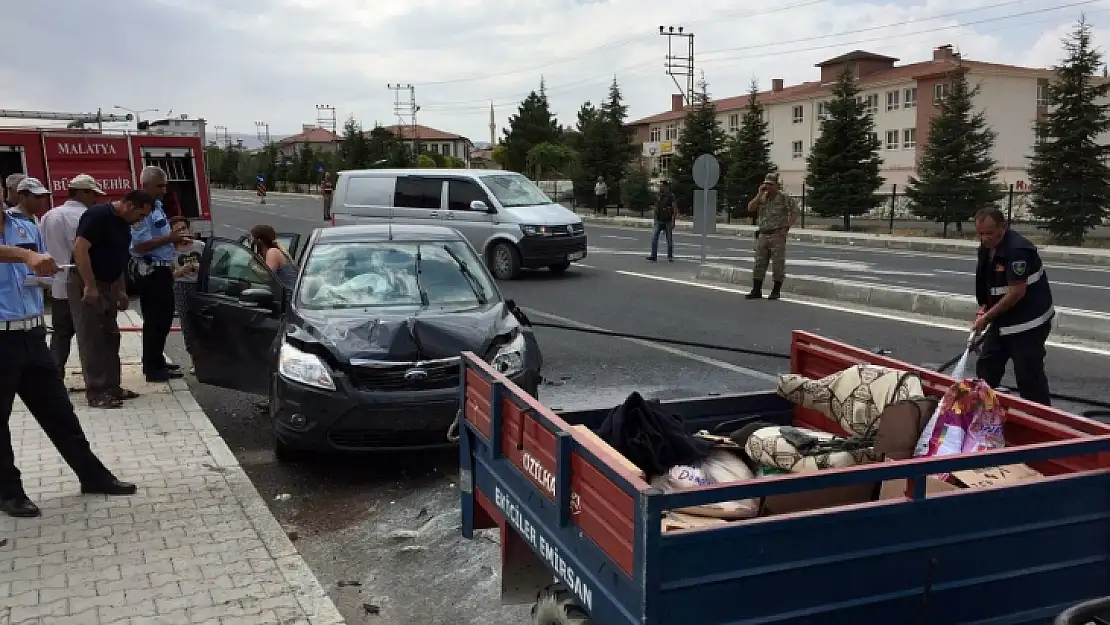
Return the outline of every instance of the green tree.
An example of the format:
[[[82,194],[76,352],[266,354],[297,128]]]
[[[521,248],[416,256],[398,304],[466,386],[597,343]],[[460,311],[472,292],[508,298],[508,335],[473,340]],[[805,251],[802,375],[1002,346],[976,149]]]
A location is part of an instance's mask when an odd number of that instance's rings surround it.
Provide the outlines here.
[[[466,161],[460,157],[450,155],[445,157],[445,167],[449,168],[460,169],[466,167]]]
[[[418,168],[437,168],[437,165],[435,161],[428,153],[423,153],[418,156],[416,160]]]
[[[692,174],[694,159],[703,154],[721,155],[727,140],[726,134],[717,121],[716,105],[711,101],[708,91],[708,85],[703,76],[698,84],[698,90],[693,96],[693,106],[687,111],[671,168],[671,189],[676,195],[680,208],[686,212],[692,210],[695,186]]]
[[[529,167],[528,154],[534,147],[544,143],[560,144],[560,128],[550,108],[542,79],[539,93],[533,91],[520,105],[517,113],[510,117],[508,127],[504,129],[503,143],[505,147],[505,169],[522,173],[527,173]]]
[[[637,210],[643,213],[652,207],[653,198],[648,172],[641,168],[631,168],[622,185],[622,204],[630,210]]]
[[[621,184],[629,174],[632,159],[636,153],[633,142],[634,130],[626,125],[628,108],[623,101],[623,97],[615,76],[609,88],[608,99],[603,103],[599,111],[599,116],[601,123],[601,142],[603,157],[603,163],[600,174],[604,179],[613,197],[622,197]]]
[[[850,229],[851,216],[865,214],[883,200],[875,193],[884,181],[879,172],[882,161],[878,154],[879,142],[874,133],[874,122],[864,103],[857,98],[859,90],[849,69],[845,68],[833,90],[834,98],[828,103],[828,116],[821,124],[821,134],[816,140],[807,161],[806,185],[810,187],[808,203],[818,215],[826,217],[842,216],[845,231]]]
[[[317,160],[315,153],[310,144],[305,143],[297,155],[291,167],[291,181],[295,184],[309,184],[315,181],[315,168]]]
[[[388,129],[380,126],[375,126],[367,135],[367,148],[366,163],[361,167],[370,168],[395,168],[412,167],[417,164],[412,155],[411,142],[403,142]]]
[[[1068,56],[1055,68],[1056,78],[1048,87],[1049,112],[1034,124],[1038,141],[1034,146],[1029,172],[1033,214],[1045,222],[1042,227],[1060,242],[1082,244],[1087,232],[1101,224],[1102,220],[1110,216],[1110,170],[1106,163],[1110,147],[1101,141],[1102,134],[1110,130],[1110,106],[1104,103],[1110,88],[1110,83],[1094,78],[1103,67],[1101,53],[1093,46],[1090,26],[1082,17],[1068,40],[1063,41]]]
[[[997,167],[991,155],[996,135],[987,125],[984,111],[974,112],[974,99],[980,87],[970,88],[965,68],[961,66],[953,72],[950,93],[939,102],[939,112],[930,122],[928,141],[917,168],[917,177],[910,175],[906,193],[914,205],[914,213],[943,224],[943,234],[947,236],[948,223],[955,223],[958,231],[962,231],[962,223],[973,217],[976,211],[1002,198],[1001,187],[995,182]]]
[[[778,170],[771,158],[770,153],[772,142],[769,138],[769,123],[764,117],[765,109],[758,99],[758,84],[754,79],[750,86],[748,105],[743,115],[738,132],[727,143],[727,153],[724,159],[724,184],[733,218],[748,215],[747,204],[758,192],[759,187],[767,173]]]
[[[571,137],[571,147],[578,153],[577,165],[572,176],[573,191],[576,202],[592,206],[594,201],[593,189],[598,176],[604,176],[605,159],[602,128],[603,124],[599,111],[591,102],[587,101],[580,107],[577,117],[576,131]]]
[[[576,156],[573,150],[557,142],[545,142],[532,146],[527,155],[528,175],[535,180],[542,180],[554,177],[564,177],[568,171],[572,171],[576,163]]]
[[[350,116],[344,124],[343,137],[338,148],[338,161],[341,169],[357,169],[369,167],[371,162],[370,155],[370,142],[360,125],[354,118]]]

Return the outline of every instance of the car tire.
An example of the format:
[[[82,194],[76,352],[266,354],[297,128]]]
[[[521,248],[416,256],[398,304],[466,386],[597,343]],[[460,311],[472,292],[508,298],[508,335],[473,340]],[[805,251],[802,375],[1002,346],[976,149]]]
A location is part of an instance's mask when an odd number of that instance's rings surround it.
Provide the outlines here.
[[[532,620],[532,625],[593,625],[594,621],[589,616],[568,588],[562,584],[555,584],[540,591],[531,612]]]
[[[570,267],[571,263],[568,261],[564,262],[551,265],[548,267],[551,272],[555,274],[562,274]]]
[[[273,442],[273,451],[275,459],[281,464],[285,464],[297,462],[303,458],[303,454],[299,451],[285,443],[275,436]]]
[[[491,273],[497,280],[511,280],[516,278],[521,270],[521,259],[519,251],[512,243],[502,241],[493,245],[489,252],[488,265]]]

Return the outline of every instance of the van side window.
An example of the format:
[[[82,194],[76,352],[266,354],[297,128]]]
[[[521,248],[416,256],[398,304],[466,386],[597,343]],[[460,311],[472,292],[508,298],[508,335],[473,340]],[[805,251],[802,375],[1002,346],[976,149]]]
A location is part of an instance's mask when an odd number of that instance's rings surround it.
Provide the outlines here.
[[[394,206],[400,208],[441,209],[442,179],[412,177],[397,177]]]
[[[388,177],[352,177],[348,179],[346,190],[343,201],[346,206],[390,206],[394,193],[394,178]]]
[[[473,182],[466,180],[450,180],[448,188],[448,206],[450,210],[467,211],[471,211],[470,205],[472,201],[482,201],[488,206],[492,206],[485,192]]]

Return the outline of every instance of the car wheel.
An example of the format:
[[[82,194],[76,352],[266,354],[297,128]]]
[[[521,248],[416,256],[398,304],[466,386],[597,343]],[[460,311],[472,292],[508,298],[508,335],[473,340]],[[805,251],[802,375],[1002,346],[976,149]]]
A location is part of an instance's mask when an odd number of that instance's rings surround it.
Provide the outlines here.
[[[494,277],[501,280],[511,280],[515,278],[519,275],[521,268],[521,260],[519,252],[513,244],[506,242],[499,242],[494,245],[489,254],[489,268]]]
[[[550,265],[548,267],[551,272],[556,274],[560,274],[566,271],[570,267],[571,263],[569,261]]]
[[[285,443],[275,436],[273,443],[273,450],[275,459],[280,463],[284,464],[296,462],[303,458],[303,454],[299,451]]]

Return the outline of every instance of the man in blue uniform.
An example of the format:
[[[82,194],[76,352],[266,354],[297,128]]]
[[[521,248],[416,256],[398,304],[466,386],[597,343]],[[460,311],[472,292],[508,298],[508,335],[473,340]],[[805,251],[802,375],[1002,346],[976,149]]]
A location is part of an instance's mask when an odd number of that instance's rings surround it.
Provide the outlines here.
[[[981,241],[976,272],[976,297],[981,309],[972,327],[978,332],[987,329],[978,359],[976,375],[993,387],[998,386],[1004,374],[1007,361],[1013,360],[1014,374],[1021,397],[1047,406],[1051,403],[1049,386],[1044,366],[1046,344],[1055,312],[1048,279],[1035,245],[1024,237],[1009,229],[1001,211],[995,208],[980,210],[976,217],[976,228]]]
[[[142,188],[154,198],[154,206],[150,213],[132,227],[130,252],[136,263],[138,274],[136,282],[138,288],[143,319],[143,344],[142,367],[147,380],[155,383],[183,376],[178,366],[167,363],[164,353],[167,337],[172,325],[175,310],[173,266],[176,256],[175,245],[188,238],[178,232],[174,231],[163,209],[162,202],[167,186],[166,174],[161,168],[154,166],[143,167],[140,177]]]
[[[45,253],[45,244],[36,226],[30,221],[3,211],[0,231],[0,355],[0,416],[4,420],[0,432],[0,512],[16,517],[35,517],[41,511],[26,495],[15,463],[9,421],[15,397],[19,397],[79,479],[82,493],[129,495],[136,492],[136,486],[119,480],[106,468],[91,450],[47,345],[42,286],[27,284],[34,281],[34,275],[53,276],[59,270],[54,259]]]

